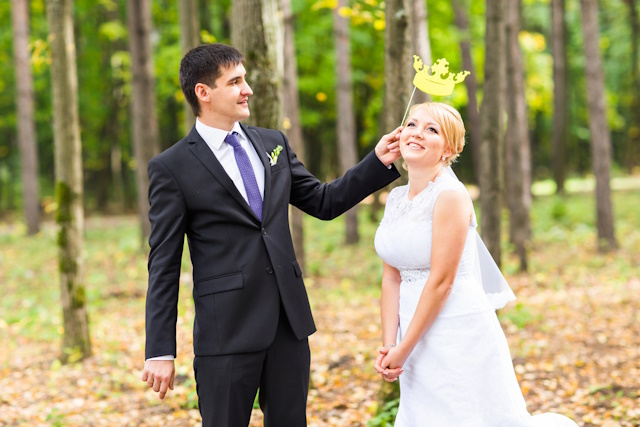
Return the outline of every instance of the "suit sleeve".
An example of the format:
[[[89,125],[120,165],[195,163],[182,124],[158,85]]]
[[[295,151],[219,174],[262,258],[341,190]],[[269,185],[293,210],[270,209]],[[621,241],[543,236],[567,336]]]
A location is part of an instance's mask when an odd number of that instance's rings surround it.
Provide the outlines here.
[[[306,170],[289,145],[285,136],[283,136],[291,172],[292,183],[290,203],[308,214],[323,220],[330,220],[345,212],[369,195],[389,184],[400,176],[394,165],[389,168],[382,163],[372,151],[362,160],[343,175],[330,183],[323,183]]]
[[[148,264],[149,277],[146,304],[146,337],[145,358],[167,355],[176,355],[176,329],[180,271],[186,225],[186,206],[182,192],[177,182],[167,167],[156,158],[151,160],[148,167],[151,234],[149,239],[150,249]]]

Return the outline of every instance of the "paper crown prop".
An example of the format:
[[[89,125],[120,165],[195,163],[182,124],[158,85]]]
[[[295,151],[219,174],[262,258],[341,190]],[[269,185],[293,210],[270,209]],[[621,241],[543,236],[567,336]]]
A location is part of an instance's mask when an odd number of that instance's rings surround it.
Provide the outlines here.
[[[409,110],[416,88],[428,94],[439,96],[446,96],[451,95],[456,84],[463,82],[470,71],[464,71],[456,73],[449,72],[449,62],[444,58],[436,60],[434,64],[425,67],[421,58],[417,55],[413,55],[413,67],[416,72],[413,82],[414,88],[402,121],[403,124]]]
[[[465,71],[454,74],[449,71],[449,62],[444,58],[438,59],[435,63],[430,66],[425,67],[421,59],[418,55],[413,55],[413,66],[416,72],[413,82],[414,86],[426,93],[439,96],[446,96],[452,93],[455,85],[464,81],[466,77],[471,72]],[[432,74],[428,73],[430,69]]]

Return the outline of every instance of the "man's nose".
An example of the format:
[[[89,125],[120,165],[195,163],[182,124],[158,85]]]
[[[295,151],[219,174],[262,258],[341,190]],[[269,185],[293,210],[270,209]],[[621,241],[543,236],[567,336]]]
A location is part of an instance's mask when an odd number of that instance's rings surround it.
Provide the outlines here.
[[[251,88],[248,83],[245,82],[245,84],[243,90],[243,94],[250,95],[254,94]]]

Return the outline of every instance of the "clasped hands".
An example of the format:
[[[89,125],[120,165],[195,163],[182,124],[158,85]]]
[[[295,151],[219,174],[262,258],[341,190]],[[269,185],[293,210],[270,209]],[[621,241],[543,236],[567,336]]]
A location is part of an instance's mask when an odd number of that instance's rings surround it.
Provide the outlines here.
[[[397,380],[400,374],[404,372],[402,368],[409,354],[405,355],[402,347],[390,346],[385,347],[379,348],[379,354],[376,360],[374,367],[384,380],[388,382],[393,382]]]

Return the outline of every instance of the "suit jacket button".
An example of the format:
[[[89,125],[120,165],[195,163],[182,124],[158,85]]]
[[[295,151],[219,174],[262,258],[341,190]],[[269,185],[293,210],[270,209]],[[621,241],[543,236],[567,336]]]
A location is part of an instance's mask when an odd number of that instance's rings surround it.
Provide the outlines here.
[[[272,267],[268,267],[266,270],[267,273],[269,274],[273,274],[273,270]]]
[[[267,235],[267,230],[264,228],[262,228],[262,233],[263,235]]]

